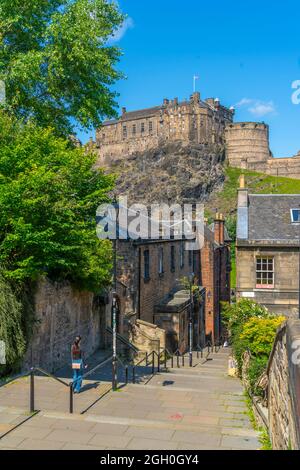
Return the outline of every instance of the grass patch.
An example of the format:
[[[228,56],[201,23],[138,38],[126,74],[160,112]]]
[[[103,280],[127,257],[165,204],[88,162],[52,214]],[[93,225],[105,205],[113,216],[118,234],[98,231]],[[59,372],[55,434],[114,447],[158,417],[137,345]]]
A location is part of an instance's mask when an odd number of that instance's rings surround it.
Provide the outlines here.
[[[239,187],[239,177],[243,174],[245,175],[246,185],[250,193],[259,194],[300,194],[300,179],[295,179],[282,177],[272,176],[260,173],[227,166],[224,168],[225,174],[225,182],[222,190],[214,194],[209,201],[206,206],[207,211],[210,216],[214,215],[215,207],[220,212],[227,216],[233,216],[236,214],[237,198],[237,191]]]
[[[266,428],[261,426],[258,426],[256,420],[253,410],[252,401],[250,397],[246,391],[245,394],[245,398],[247,406],[247,412],[246,412],[250,420],[252,426],[254,430],[256,430],[259,434],[259,441],[261,445],[260,451],[261,450],[273,450],[272,446],[268,432]]]

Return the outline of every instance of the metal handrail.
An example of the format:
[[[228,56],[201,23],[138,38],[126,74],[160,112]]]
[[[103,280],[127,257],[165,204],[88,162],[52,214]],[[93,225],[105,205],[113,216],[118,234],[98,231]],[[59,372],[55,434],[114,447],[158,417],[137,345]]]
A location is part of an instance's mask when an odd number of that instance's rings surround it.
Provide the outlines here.
[[[116,338],[117,336],[117,340],[118,340],[128,347],[133,351],[136,353],[140,352],[139,351],[139,349],[137,348],[129,341],[124,337],[118,333],[117,332]],[[113,334],[113,331],[111,327],[107,326],[105,330],[111,334]]]
[[[91,375],[97,370],[101,368],[105,365],[112,360],[112,356],[110,356],[110,357],[106,359],[102,362],[89,371],[82,375],[82,379],[84,379],[89,376]],[[73,381],[72,383],[74,383]]]
[[[39,367],[32,367],[30,373],[33,372],[37,371],[46,376],[53,379],[62,384],[65,386],[69,387],[70,385],[70,383],[68,383],[57,377],[55,375],[50,373]]]

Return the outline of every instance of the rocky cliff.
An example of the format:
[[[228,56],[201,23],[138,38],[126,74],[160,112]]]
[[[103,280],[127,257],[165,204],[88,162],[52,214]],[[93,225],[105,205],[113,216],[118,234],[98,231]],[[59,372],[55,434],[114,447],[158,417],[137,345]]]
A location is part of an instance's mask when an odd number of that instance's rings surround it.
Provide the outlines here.
[[[116,187],[119,195],[127,195],[129,203],[138,202],[149,204],[156,202],[177,203],[207,202],[212,192],[221,189],[225,178],[224,173],[224,167],[225,153],[223,147],[194,144],[184,144],[180,142],[173,142],[162,146],[158,148],[135,154],[125,158],[113,161],[109,171],[115,171],[118,177]]]

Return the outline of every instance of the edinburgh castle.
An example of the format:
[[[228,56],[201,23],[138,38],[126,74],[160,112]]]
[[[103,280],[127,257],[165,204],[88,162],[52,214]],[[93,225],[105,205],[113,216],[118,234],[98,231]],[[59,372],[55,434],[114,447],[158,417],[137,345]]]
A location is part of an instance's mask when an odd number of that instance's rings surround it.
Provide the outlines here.
[[[269,148],[269,127],[266,123],[250,122],[233,123],[235,109],[223,106],[218,98],[210,98],[202,100],[199,92],[195,92],[189,99],[181,102],[176,98],[172,100],[164,99],[161,106],[129,112],[122,107],[122,114],[118,119],[104,122],[103,126],[97,130],[96,139],[96,145],[99,156],[98,165],[103,166],[108,165],[116,159],[125,158],[130,155],[148,150],[169,142],[179,141],[185,143],[201,144],[205,146],[217,145],[225,147],[227,160],[231,166],[257,171],[272,175],[300,178],[300,154],[293,157],[283,158],[274,158]]]

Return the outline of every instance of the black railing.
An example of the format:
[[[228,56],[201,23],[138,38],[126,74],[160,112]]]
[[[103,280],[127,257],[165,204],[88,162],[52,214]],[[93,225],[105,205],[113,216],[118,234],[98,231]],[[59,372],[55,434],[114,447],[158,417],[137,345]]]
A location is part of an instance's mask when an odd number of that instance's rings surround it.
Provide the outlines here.
[[[69,388],[70,388],[70,394],[69,409],[70,413],[73,413],[73,396],[71,384],[66,382],[41,368],[37,367],[32,367],[29,373],[23,375],[26,376],[30,375],[30,413],[34,413],[36,411],[35,408],[35,373],[37,372],[54,380]]]
[[[122,344],[126,346],[130,349],[135,353],[139,353],[139,349],[132,344],[128,339],[121,335],[122,334],[117,333],[116,338],[118,339],[116,340],[122,343]],[[112,328],[107,326],[106,329],[106,331],[112,335],[113,333],[113,332]]]

